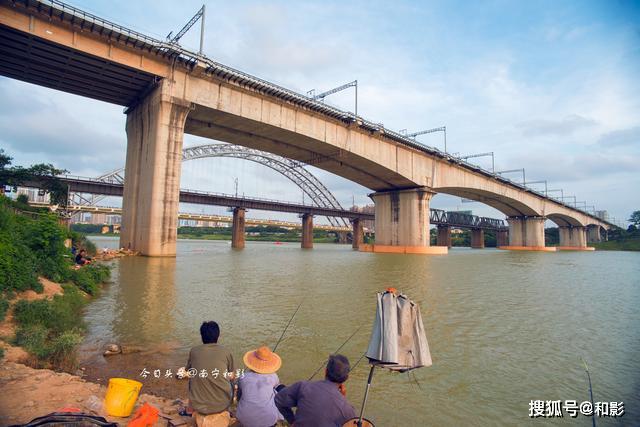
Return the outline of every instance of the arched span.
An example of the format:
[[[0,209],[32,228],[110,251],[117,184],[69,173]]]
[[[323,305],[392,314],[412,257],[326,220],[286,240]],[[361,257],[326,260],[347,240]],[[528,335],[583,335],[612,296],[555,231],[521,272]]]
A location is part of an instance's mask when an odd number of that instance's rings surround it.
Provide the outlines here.
[[[433,189],[438,193],[448,194],[480,202],[490,206],[510,217],[515,216],[540,216],[541,214],[531,207],[524,203],[515,199],[507,197],[503,195],[480,189],[455,187],[442,187]]]
[[[473,188],[447,187],[433,188],[439,193],[449,194],[483,203],[494,208],[509,217],[517,216],[543,216],[559,226],[585,226],[578,218],[567,215],[566,213],[554,212],[552,207],[550,212],[545,209],[543,204],[541,209],[530,206],[522,201],[508,196],[481,189]]]
[[[343,209],[339,202],[320,180],[305,168],[303,163],[273,154],[255,149],[229,144],[215,143],[183,148],[183,161],[212,157],[225,157],[243,159],[255,162],[273,169],[287,178],[299,187],[312,201],[315,206],[326,207],[337,209]],[[124,183],[124,168],[119,168],[98,177],[98,179],[107,182]],[[74,194],[74,204],[94,204],[105,198],[105,196],[91,196],[85,197],[79,194]],[[332,226],[349,226],[348,222],[343,218],[327,217]]]

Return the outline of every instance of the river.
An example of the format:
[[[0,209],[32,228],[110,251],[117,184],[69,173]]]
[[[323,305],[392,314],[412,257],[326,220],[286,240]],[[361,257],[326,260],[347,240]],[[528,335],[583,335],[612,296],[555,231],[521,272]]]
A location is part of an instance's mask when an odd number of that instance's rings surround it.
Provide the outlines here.
[[[393,285],[420,305],[434,366],[416,370],[411,376],[376,369],[366,414],[378,426],[433,426],[551,424],[591,425],[591,418],[529,419],[530,400],[588,400],[588,382],[580,357],[589,363],[595,401],[624,402],[626,413],[621,419],[600,418],[597,425],[640,425],[640,252],[565,252],[551,253],[455,249],[445,256],[420,256],[360,253],[345,245],[317,244],[313,250],[301,250],[298,244],[248,243],[244,251],[233,251],[227,241],[180,240],[176,259],[129,257],[114,261],[112,282],[86,310],[87,336],[81,348],[81,360],[89,378],[103,382],[110,376],[124,376],[144,382],[143,390],[172,397],[186,396],[185,381],[152,377],[154,369],[176,369],[184,365],[190,347],[200,343],[199,326],[203,320],[216,320],[221,326],[221,342],[232,350],[239,365],[244,352],[262,344],[273,346],[299,303],[304,301],[278,350],[284,362],[279,374],[282,383],[305,379],[360,326],[364,326],[341,351],[354,363],[366,349],[375,310],[375,292]],[[363,361],[352,373],[347,385],[349,401],[359,410],[369,368]],[[144,347],[146,352],[105,358],[101,354],[105,344],[112,342]],[[96,236],[97,247],[116,247],[117,239]],[[144,380],[140,375],[144,368],[152,374]]]

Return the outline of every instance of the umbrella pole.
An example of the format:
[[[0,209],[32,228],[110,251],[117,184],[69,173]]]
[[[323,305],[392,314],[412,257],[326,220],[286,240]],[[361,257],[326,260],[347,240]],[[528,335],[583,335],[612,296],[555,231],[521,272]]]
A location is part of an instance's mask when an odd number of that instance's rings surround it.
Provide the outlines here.
[[[365,408],[372,379],[374,371],[375,365],[371,365],[370,373],[369,374],[366,387],[361,410],[357,425],[358,427],[362,427],[362,422],[364,415]]]

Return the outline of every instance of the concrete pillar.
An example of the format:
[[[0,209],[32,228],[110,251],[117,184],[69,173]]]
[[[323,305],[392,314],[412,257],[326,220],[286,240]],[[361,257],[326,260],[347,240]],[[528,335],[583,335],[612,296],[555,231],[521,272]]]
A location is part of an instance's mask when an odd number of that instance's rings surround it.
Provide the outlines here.
[[[472,229],[471,232],[471,247],[477,249],[482,249],[485,247],[484,236],[484,230],[482,229]]]
[[[523,217],[509,217],[507,221],[509,225],[509,245],[500,247],[503,249],[524,250],[549,251],[556,251],[554,247],[545,248],[544,229],[545,217]]]
[[[500,231],[496,231],[496,245],[497,247],[504,246],[508,246],[509,242],[509,235],[507,230],[498,230]]]
[[[442,254],[447,253],[447,247],[430,247],[430,237],[429,222],[430,218],[429,201],[434,193],[426,188],[422,187],[413,189],[388,191],[375,193],[369,196],[373,199],[375,206],[375,245],[363,245],[363,250],[377,252],[400,253],[435,253]]]
[[[588,227],[587,228],[587,235],[588,239],[587,239],[589,243],[597,243],[602,241],[602,237],[601,230],[600,226],[590,226]]]
[[[304,249],[309,249],[313,248],[313,215],[309,214],[302,214],[302,238],[301,247]]]
[[[338,243],[341,244],[347,244],[348,242],[348,233],[343,231],[341,231],[336,233],[337,235]]]
[[[363,244],[364,240],[364,231],[362,221],[358,218],[351,220],[353,229],[352,234],[353,238],[352,239],[352,249],[359,249],[362,244]]]
[[[451,227],[447,225],[437,225],[437,239],[436,246],[442,246],[450,248],[452,245],[451,231]]]
[[[564,249],[570,249],[574,248],[578,249],[587,247],[587,236],[586,227],[577,226],[559,226],[559,248]]]
[[[237,249],[243,249],[245,246],[245,216],[246,210],[242,208],[234,208],[233,212],[232,233],[232,248]]]
[[[144,100],[127,112],[126,130],[127,134],[127,148],[120,246],[137,251],[144,255],[153,256],[175,256],[178,218],[179,193],[184,125],[187,115],[191,108],[191,103],[171,97],[171,83],[165,79]]]

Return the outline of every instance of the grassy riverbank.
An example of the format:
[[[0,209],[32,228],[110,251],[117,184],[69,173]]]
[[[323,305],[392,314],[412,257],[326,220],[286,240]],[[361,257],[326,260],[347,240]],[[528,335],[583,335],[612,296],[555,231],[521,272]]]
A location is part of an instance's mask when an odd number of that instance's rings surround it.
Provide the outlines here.
[[[13,201],[2,195],[0,199],[0,319],[2,334],[0,338],[6,347],[13,345],[21,347],[29,353],[29,364],[39,367],[49,367],[62,370],[73,370],[76,365],[75,347],[81,342],[83,332],[82,309],[90,298],[99,292],[101,283],[109,279],[110,271],[105,265],[93,264],[75,270],[71,252],[65,245],[66,239],[72,239],[74,244],[91,252],[96,248],[79,234],[71,233],[58,223],[58,218],[54,214],[29,208]]]
[[[598,250],[626,251],[640,251],[640,237],[631,237],[633,238],[622,239],[590,244],[590,245],[595,247]]]

